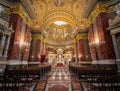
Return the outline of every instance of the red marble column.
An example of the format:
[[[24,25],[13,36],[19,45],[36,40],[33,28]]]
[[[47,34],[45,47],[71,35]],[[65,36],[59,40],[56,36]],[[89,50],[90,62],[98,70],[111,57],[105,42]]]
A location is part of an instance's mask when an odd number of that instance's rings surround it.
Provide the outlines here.
[[[88,41],[87,39],[79,39],[79,53],[80,61],[91,61],[90,52],[89,48]]]
[[[46,55],[45,50],[46,52],[45,47],[45,43],[41,41],[42,46],[41,46],[40,50],[41,48],[40,52],[41,50],[41,55],[40,62],[43,63],[46,61]]]
[[[41,49],[40,52],[41,50],[41,55],[44,55],[44,44],[41,40],[42,47],[41,45]]]
[[[11,25],[12,23],[14,32],[11,37],[10,44],[8,52],[8,60],[18,60],[19,54],[19,45],[16,43],[20,42],[21,32],[22,28],[22,24],[23,20],[18,14],[15,14],[11,15],[10,23]]]
[[[90,52],[92,60],[96,60],[96,50],[95,46],[93,46],[95,42],[95,38],[94,33],[93,25],[92,23],[89,27],[88,39],[89,41]]]
[[[83,39],[79,39],[79,51],[80,61],[83,61],[84,60],[85,62],[84,53],[85,55],[84,50],[84,46]]]
[[[36,48],[35,53],[35,61],[40,61],[40,56],[42,55],[40,53],[41,49],[40,51],[41,47],[41,40],[36,39],[38,40],[36,40],[36,45],[35,50]]]
[[[112,39],[110,35],[110,33],[107,29],[109,25],[108,24],[108,14],[104,12],[105,13],[101,13],[97,16],[96,21],[98,34],[99,38],[100,46],[100,50],[102,58],[100,59],[114,59],[115,57],[115,55],[112,43]]]
[[[77,41],[75,47],[76,45],[76,61],[79,61],[78,56],[79,51],[78,48],[79,50],[78,46],[79,42],[78,44],[79,41]]]
[[[24,43],[29,43],[30,41],[31,31],[30,33],[30,28],[27,24],[26,26],[25,36],[24,39]],[[23,54],[23,60],[28,61],[30,50],[29,52],[30,46],[28,44],[25,49],[26,50],[22,50],[24,51]]]
[[[27,61],[34,61],[33,55],[34,57],[33,52],[33,47],[34,43],[33,45],[34,41],[33,38],[30,43],[29,54],[29,60]]]

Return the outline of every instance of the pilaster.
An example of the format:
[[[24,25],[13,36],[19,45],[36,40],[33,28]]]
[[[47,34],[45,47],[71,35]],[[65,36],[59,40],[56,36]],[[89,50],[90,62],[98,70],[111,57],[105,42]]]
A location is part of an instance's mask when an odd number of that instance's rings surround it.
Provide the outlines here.
[[[116,59],[120,59],[120,56],[118,47],[116,38],[114,34],[112,34],[112,36],[113,46],[115,51]]]
[[[12,24],[14,32],[11,36],[9,49],[8,54],[8,60],[19,60],[19,50],[20,52],[19,46],[21,35],[22,25],[23,19],[17,14],[13,14],[12,16],[11,14],[10,23],[11,24]]]
[[[1,43],[0,56],[4,55],[3,54],[3,52],[5,44],[6,39],[6,35],[4,35],[3,34]]]
[[[106,12],[102,12],[104,13],[101,13],[97,16],[96,21],[98,34],[98,38],[99,42],[98,40],[99,48],[101,53],[100,54],[100,58],[98,59],[115,59],[115,55],[113,47],[112,40],[111,36],[107,29],[109,25],[108,24],[108,14]]]
[[[4,57],[7,57],[9,45],[10,44],[10,40],[11,36],[7,36],[9,37],[7,38],[5,48]]]

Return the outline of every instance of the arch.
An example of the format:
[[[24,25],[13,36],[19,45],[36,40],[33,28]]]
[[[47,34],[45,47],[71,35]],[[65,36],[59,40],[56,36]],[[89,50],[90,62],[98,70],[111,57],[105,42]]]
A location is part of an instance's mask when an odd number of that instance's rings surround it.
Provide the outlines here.
[[[61,20],[62,21],[68,22],[69,24],[72,28],[76,28],[77,26],[77,22],[75,18],[75,16],[74,18],[71,14],[64,12],[55,12],[51,14],[50,14],[47,16],[46,17],[43,22],[42,25],[43,29],[47,28],[47,27],[53,23],[55,21]]]

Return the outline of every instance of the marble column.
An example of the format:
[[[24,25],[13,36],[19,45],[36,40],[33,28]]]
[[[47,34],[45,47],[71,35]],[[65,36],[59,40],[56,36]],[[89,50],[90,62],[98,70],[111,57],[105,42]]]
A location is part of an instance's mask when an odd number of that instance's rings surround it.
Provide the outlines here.
[[[21,16],[17,14],[12,14],[10,18],[10,24],[12,24],[13,28],[11,28],[15,31],[14,32],[11,36],[9,48],[8,53],[8,55],[7,59],[10,60],[19,60],[19,50],[20,52],[19,44],[21,37],[22,28],[23,20]]]
[[[113,46],[115,51],[116,59],[120,59],[120,55],[118,47],[116,38],[114,34],[112,34],[112,36]]]
[[[84,45],[85,57],[86,62],[87,61],[91,61],[90,50],[89,46],[89,42],[87,38],[85,39],[84,40]]]
[[[44,55],[46,52],[46,46],[44,41]]]
[[[31,40],[30,51],[30,61],[34,61],[35,53],[35,45],[36,45],[35,41],[36,43],[35,39],[33,39]]]
[[[77,52],[76,48],[77,50],[76,46],[76,42],[74,45],[74,49],[75,57],[74,55],[75,59],[75,62],[77,62]]]
[[[36,40],[36,45],[35,50],[36,48],[35,53],[35,60],[38,61],[40,60],[40,48],[41,40],[37,39]]]
[[[10,42],[11,35],[9,35],[7,41],[6,39],[7,42],[5,46],[4,56],[7,57],[8,50]]]
[[[78,61],[82,60],[80,59],[80,55],[79,50],[80,52],[79,47],[79,39],[77,42],[77,49],[78,57]]]
[[[5,46],[6,36],[7,35],[3,35],[2,38],[1,45],[0,56],[2,56],[4,47]]]
[[[88,41],[88,39],[86,38],[82,39],[79,39],[79,52],[80,60],[83,61],[91,61],[90,51]]]
[[[97,35],[98,39],[97,40],[95,36],[95,40],[98,45],[99,43],[98,50],[98,54],[99,60],[108,59],[114,59],[115,58],[114,47],[113,49],[112,39],[110,34],[108,30],[107,29],[109,26],[108,22],[109,16],[108,18],[108,13],[104,12],[101,13],[97,16],[95,22],[96,20],[96,26],[95,24],[94,30],[96,30]]]
[[[42,47],[43,45],[41,40],[40,45],[40,54],[44,53],[43,52]]]

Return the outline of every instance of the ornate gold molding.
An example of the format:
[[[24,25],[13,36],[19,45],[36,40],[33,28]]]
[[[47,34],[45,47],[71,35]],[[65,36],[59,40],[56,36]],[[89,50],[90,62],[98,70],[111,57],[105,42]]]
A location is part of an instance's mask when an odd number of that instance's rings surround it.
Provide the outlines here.
[[[77,20],[75,19],[76,18],[71,15],[71,14],[64,12],[60,12],[62,11],[58,12],[55,12],[51,14],[47,15],[42,24],[42,25],[44,28],[49,26],[50,25],[55,21],[59,21],[58,20],[69,22],[70,25],[74,28],[78,27],[77,26]]]
[[[38,39],[42,41],[42,42],[46,42],[45,41],[44,37],[40,34],[32,34],[32,38],[34,39]]]
[[[27,16],[26,12],[23,10],[22,6],[18,5],[14,6],[11,6],[11,8],[10,6],[12,14],[19,14],[22,18],[24,22],[30,26],[32,25],[31,19]]]
[[[78,34],[76,37],[76,41],[80,39],[87,39],[88,36],[87,33],[82,33],[84,34]]]
[[[106,4],[101,3],[97,3],[96,7],[95,8],[92,12],[89,18],[88,17],[88,22],[87,20],[86,25],[87,27],[94,22],[94,21],[99,14],[103,12],[107,12],[108,10],[108,5]]]

